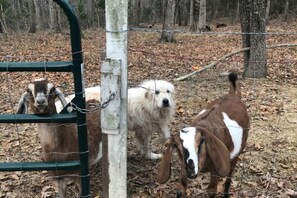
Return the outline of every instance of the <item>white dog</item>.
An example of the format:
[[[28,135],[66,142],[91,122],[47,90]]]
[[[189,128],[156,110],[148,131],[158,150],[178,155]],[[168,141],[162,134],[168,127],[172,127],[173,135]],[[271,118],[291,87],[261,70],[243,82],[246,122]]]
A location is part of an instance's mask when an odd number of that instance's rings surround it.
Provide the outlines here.
[[[142,83],[137,87],[128,89],[128,129],[135,131],[135,136],[137,141],[137,145],[143,155],[150,159],[157,159],[162,157],[162,155],[151,152],[151,138],[154,132],[163,132],[163,138],[166,139],[170,138],[170,132],[168,126],[173,119],[175,111],[175,100],[174,94],[175,90],[173,84],[163,80],[147,80]]]
[[[138,148],[140,152],[150,159],[158,159],[162,157],[162,154],[156,154],[151,151],[151,139],[154,132],[163,132],[163,141],[170,138],[169,124],[172,120],[175,112],[174,85],[166,81],[162,80],[146,80],[136,87],[128,89],[128,129],[135,132],[136,139]],[[100,86],[85,88],[86,100],[91,99],[96,99],[100,101]],[[62,110],[62,105],[58,101],[56,102],[57,112],[59,112]],[[74,97],[74,95],[70,95],[66,97],[67,102],[70,102]]]

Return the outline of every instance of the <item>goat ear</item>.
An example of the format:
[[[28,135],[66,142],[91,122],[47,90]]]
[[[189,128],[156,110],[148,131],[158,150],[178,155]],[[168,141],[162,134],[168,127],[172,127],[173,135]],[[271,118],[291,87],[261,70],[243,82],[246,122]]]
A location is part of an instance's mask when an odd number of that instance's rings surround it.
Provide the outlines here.
[[[198,131],[200,131],[204,134],[205,138],[205,141],[207,152],[211,159],[213,165],[219,176],[225,177],[226,176],[230,173],[230,153],[224,143],[210,132],[207,130],[202,128],[198,128]]]
[[[58,98],[60,100],[63,107],[64,108],[67,104],[67,102],[64,96],[64,95],[60,89],[56,88],[55,87],[54,93]]]
[[[173,136],[168,146],[167,147],[165,152],[159,165],[158,173],[157,175],[157,179],[158,183],[163,184],[167,182],[171,174],[171,163],[172,153],[174,146]]]
[[[18,105],[16,111],[17,114],[24,114],[28,113],[28,92],[24,92],[26,93],[23,93],[18,103]]]

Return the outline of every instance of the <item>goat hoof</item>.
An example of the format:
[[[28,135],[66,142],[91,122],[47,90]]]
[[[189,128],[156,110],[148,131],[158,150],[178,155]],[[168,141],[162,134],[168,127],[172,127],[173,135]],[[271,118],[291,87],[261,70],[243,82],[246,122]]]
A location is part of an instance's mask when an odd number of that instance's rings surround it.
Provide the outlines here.
[[[178,198],[182,198],[182,194],[180,190],[178,190],[176,191],[177,197]]]

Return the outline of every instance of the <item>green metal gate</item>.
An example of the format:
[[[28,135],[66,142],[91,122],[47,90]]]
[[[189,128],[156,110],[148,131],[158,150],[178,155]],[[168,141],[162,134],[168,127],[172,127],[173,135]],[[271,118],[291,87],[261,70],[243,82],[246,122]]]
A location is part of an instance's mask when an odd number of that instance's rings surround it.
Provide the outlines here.
[[[88,149],[86,119],[86,115],[78,111],[74,112],[51,115],[47,117],[29,114],[0,114],[0,123],[48,123],[52,122],[67,123],[77,123],[78,129],[78,134],[80,159],[79,161],[57,162],[16,162],[0,163],[0,171],[27,171],[50,170],[76,170],[80,169],[81,180],[82,184],[82,197],[90,197],[90,188],[88,162]],[[85,100],[83,92],[83,60],[81,42],[81,34],[78,20],[73,9],[68,0],[53,0],[62,8],[68,19],[70,26],[72,61],[54,62],[0,62],[0,72],[18,72],[22,71],[31,72],[42,72],[46,70],[48,72],[72,72],[74,76],[75,94],[76,105],[81,109],[85,109]]]

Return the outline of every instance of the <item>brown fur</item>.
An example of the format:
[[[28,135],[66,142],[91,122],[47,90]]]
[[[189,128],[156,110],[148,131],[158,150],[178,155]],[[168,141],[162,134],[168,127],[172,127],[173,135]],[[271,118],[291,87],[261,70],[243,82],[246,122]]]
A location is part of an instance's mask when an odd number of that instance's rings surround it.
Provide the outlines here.
[[[54,123],[39,123],[39,136],[42,147],[42,153],[41,160],[47,162],[79,160],[78,139],[77,127],[76,124]],[[55,114],[57,113],[55,105],[55,101],[56,97],[62,97],[60,92],[54,87],[50,90],[46,90],[46,86],[43,86],[48,82],[44,80],[40,81],[34,82],[34,88],[30,87],[27,92],[23,94],[20,100],[17,111],[19,113],[27,113],[29,105],[33,114]],[[90,164],[95,163],[99,149],[99,145],[102,141],[101,127],[100,122],[100,111],[88,113],[86,116],[88,132],[89,162]],[[59,197],[66,197],[67,180],[73,181],[78,187],[80,191],[80,176],[66,176],[70,174],[79,174],[79,171],[49,171],[50,174],[57,177],[59,181],[58,185],[59,187]],[[35,106],[35,101],[36,93],[42,91],[43,91],[47,97],[48,104],[43,112],[39,110],[38,106]],[[95,99],[87,101],[86,105],[88,109],[90,103],[100,103]]]
[[[195,141],[197,150],[199,145],[203,138],[205,139],[205,143],[201,144],[200,152],[198,156],[199,162],[199,172],[211,172],[211,179],[207,190],[210,196],[214,196],[216,194],[219,177],[227,177],[225,182],[224,197],[228,197],[232,174],[237,162],[239,155],[245,147],[248,135],[249,125],[249,117],[245,106],[241,99],[241,94],[237,78],[233,81],[230,80],[230,89],[229,93],[210,103],[206,108],[207,110],[196,117],[191,126],[196,128]],[[169,178],[171,173],[170,169],[171,165],[171,156],[174,147],[177,149],[181,164],[180,182],[179,187],[178,197],[186,197],[187,180],[186,165],[182,142],[179,134],[175,134],[171,139],[171,141],[168,146],[160,163],[157,179],[158,183],[165,183]],[[231,160],[230,157],[230,153],[234,147],[230,133],[223,120],[222,112],[226,113],[231,119],[236,121],[243,129],[243,135],[239,154]]]

